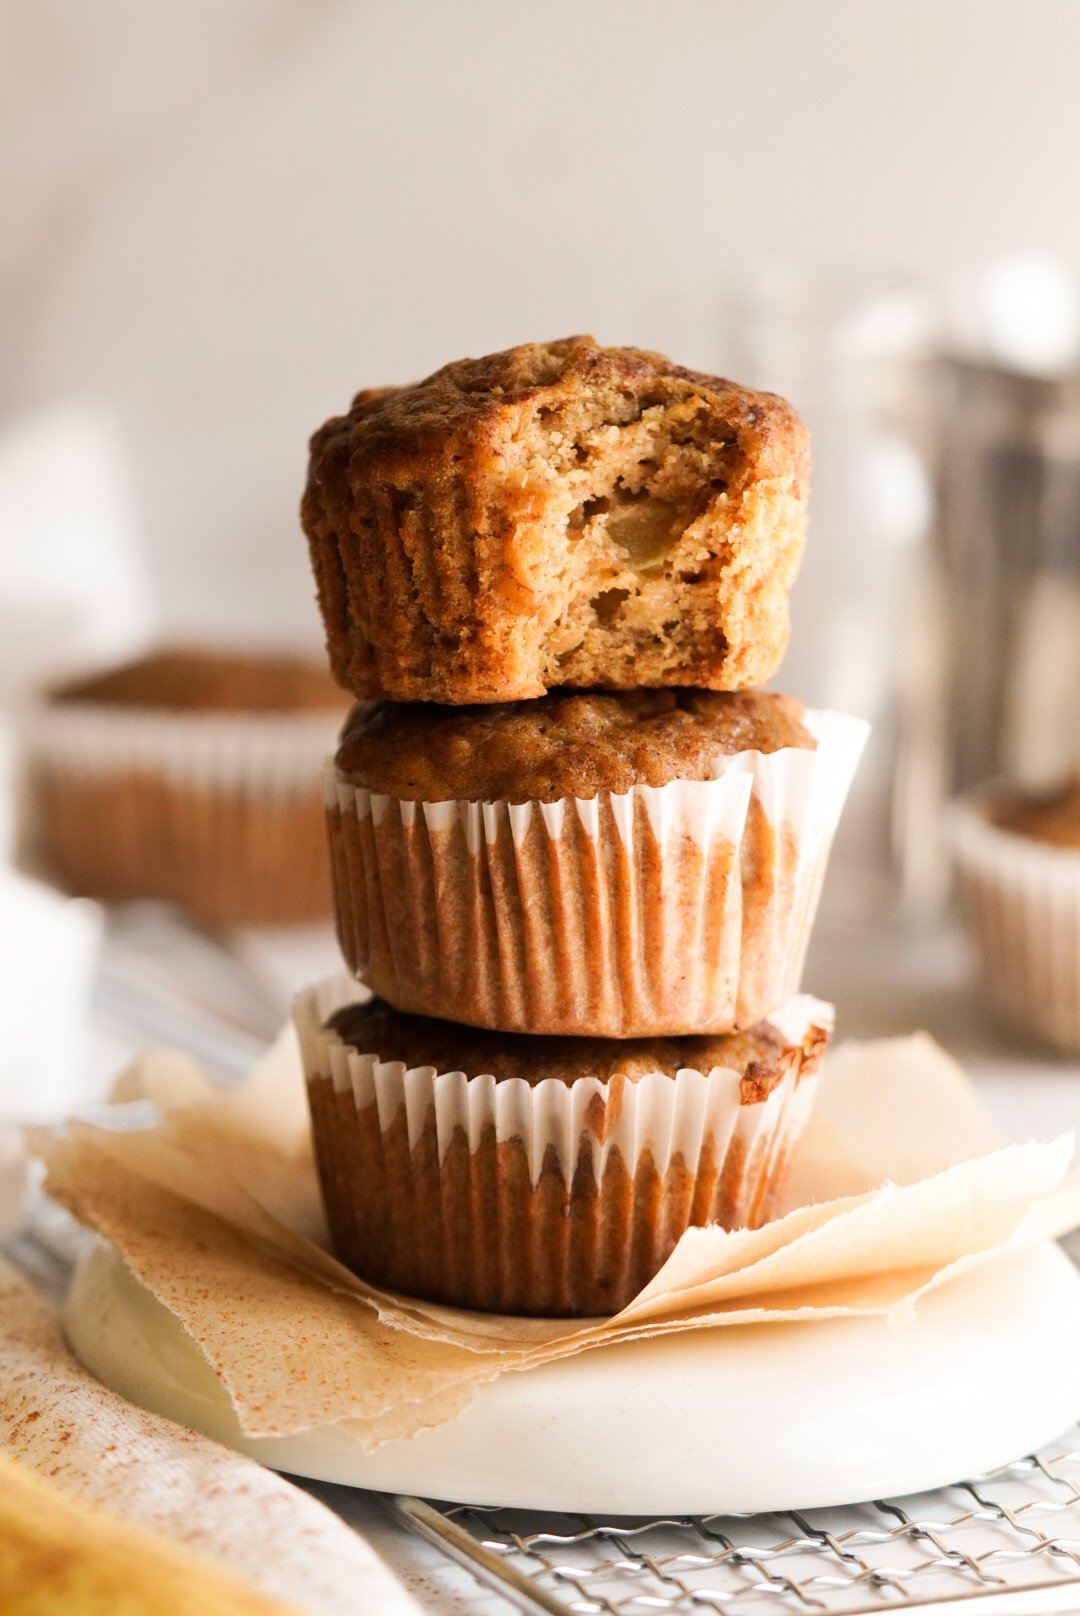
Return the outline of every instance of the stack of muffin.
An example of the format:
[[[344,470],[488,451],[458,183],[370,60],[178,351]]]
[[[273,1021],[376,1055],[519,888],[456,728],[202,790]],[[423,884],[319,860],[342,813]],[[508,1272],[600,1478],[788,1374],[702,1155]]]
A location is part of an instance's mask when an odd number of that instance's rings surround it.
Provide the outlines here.
[[[315,435],[303,509],[334,676],[359,699],[325,779],[338,935],[349,969],[372,994],[343,979],[308,990],[296,1006],[320,1177],[332,1235],[341,1258],[370,1282],[433,1300],[502,1312],[599,1316],[621,1308],[652,1277],[690,1224],[758,1225],[775,1211],[832,1023],[832,1009],[797,992],[830,842],[865,733],[860,722],[754,689],[774,674],[787,641],[787,598],[804,543],[809,452],[805,427],[784,400],[679,368],[659,356],[576,338],[450,365],[414,387],[366,391]]]

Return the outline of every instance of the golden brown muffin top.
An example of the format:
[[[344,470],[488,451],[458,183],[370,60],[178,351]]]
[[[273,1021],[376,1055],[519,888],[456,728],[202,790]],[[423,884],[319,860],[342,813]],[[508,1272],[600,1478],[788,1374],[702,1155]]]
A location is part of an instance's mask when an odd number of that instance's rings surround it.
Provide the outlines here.
[[[416,703],[360,705],[351,714],[335,761],[350,781],[407,801],[554,801],[567,797],[592,798],[602,791],[623,793],[638,784],[660,786],[674,779],[703,780],[711,777],[716,756],[754,749],[769,753],[788,747],[813,749],[817,744],[802,724],[803,706],[788,696],[757,691],[727,692],[670,689],[621,692],[556,693],[527,702],[448,708]]]
[[[633,408],[649,407],[648,383],[656,377],[685,383],[687,390],[723,400],[732,428],[751,433],[755,455],[789,466],[793,460],[806,472],[809,467],[809,439],[805,425],[791,405],[781,397],[677,365],[660,353],[632,348],[603,347],[586,334],[543,343],[530,343],[490,355],[453,361],[414,385],[363,389],[354,398],[348,415],[329,419],[312,437],[312,476],[318,480],[321,456],[340,454],[347,444],[352,454],[411,457],[463,431],[475,442],[479,423],[501,417],[507,406],[527,401],[543,391],[545,410],[574,403],[584,389],[600,383],[622,385]]]
[[[606,1082],[619,1075],[633,1080],[657,1071],[673,1078],[684,1067],[706,1073],[715,1067],[729,1068],[741,1073],[741,1103],[750,1104],[765,1098],[784,1073],[784,1059],[794,1048],[770,1022],[731,1035],[619,1040],[578,1037],[540,1037],[483,1030],[396,1011],[382,1001],[375,999],[339,1010],[326,1024],[342,1041],[360,1053],[376,1055],[383,1061],[402,1061],[408,1069],[430,1065],[440,1072],[464,1072],[466,1076],[490,1075],[500,1081],[522,1078],[531,1085],[553,1078],[566,1084],[591,1077]],[[807,1036],[807,1053],[815,1051],[825,1035],[816,1029]]]
[[[987,812],[991,822],[1000,828],[1058,848],[1080,851],[1080,760],[1065,781],[1051,790],[1042,792],[1002,791],[988,801]]]
[[[412,386],[366,390],[314,434],[302,512],[335,676],[359,697],[464,704],[535,698],[553,689],[662,687],[754,688],[774,676],[788,638],[787,598],[804,545],[810,461],[809,433],[792,407],[778,397],[676,365],[661,355],[628,348],[603,348],[580,336],[452,363]]]
[[[348,700],[321,663],[300,656],[278,653],[251,653],[167,646],[113,668],[54,687],[47,695],[51,703],[97,704],[179,711],[266,713],[300,711],[322,712],[343,709]]]

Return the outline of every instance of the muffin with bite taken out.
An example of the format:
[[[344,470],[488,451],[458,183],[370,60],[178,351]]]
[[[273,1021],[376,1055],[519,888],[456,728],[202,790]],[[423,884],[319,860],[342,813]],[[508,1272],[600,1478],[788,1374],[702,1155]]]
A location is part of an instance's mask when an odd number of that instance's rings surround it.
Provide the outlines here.
[[[624,689],[687,686],[727,690],[763,684],[776,672],[788,638],[788,597],[805,542],[810,440],[803,422],[784,399],[678,366],[657,353],[601,346],[580,336],[452,363],[412,386],[368,389],[314,435],[302,509],[333,670],[340,683],[359,697],[458,704],[529,699],[561,687]]]

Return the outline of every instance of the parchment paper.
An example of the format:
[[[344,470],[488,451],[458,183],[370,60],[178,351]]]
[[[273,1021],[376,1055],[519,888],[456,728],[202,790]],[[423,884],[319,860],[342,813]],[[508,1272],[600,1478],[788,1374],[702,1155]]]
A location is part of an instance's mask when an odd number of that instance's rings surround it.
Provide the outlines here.
[[[1080,1223],[1080,1173],[1069,1177],[1072,1137],[1000,1148],[972,1087],[960,1069],[927,1036],[842,1046],[829,1057],[818,1105],[801,1153],[790,1211],[761,1230],[693,1229],[685,1234],[663,1269],[620,1315],[596,1322],[508,1318],[449,1309],[376,1290],[350,1273],[330,1255],[318,1199],[297,1049],[290,1029],[237,1091],[221,1094],[188,1060],[169,1054],[145,1057],[123,1080],[122,1095],[151,1097],[162,1110],[159,1124],[133,1133],[80,1123],[32,1133],[33,1146],[46,1161],[50,1194],[117,1247],[136,1276],[179,1318],[225,1386],[244,1430],[251,1435],[283,1434],[343,1422],[368,1447],[451,1419],[485,1381],[596,1347],[691,1328],[721,1329],[868,1314],[908,1322],[921,1294],[1008,1247],[1057,1235]]]

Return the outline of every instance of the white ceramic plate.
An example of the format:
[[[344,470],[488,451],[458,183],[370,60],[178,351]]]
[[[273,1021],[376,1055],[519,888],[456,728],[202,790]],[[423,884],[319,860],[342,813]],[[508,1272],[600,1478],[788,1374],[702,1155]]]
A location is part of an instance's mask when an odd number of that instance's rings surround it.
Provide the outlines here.
[[[1051,1440],[1080,1414],[1080,1277],[1059,1249],[1049,1244],[998,1258],[927,1298],[911,1326],[895,1330],[874,1319],[697,1331],[598,1351],[491,1384],[457,1420],[366,1454],[351,1437],[331,1426],[288,1438],[244,1438],[223,1389],[175,1318],[137,1283],[111,1248],[94,1248],[75,1273],[65,1324],[75,1353],[101,1380],[144,1407],[175,1418],[282,1471],[347,1485],[466,1502],[610,1514],[725,1513],[803,1509],[929,1490],[999,1466]]]

